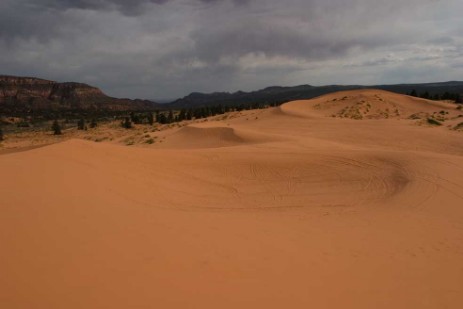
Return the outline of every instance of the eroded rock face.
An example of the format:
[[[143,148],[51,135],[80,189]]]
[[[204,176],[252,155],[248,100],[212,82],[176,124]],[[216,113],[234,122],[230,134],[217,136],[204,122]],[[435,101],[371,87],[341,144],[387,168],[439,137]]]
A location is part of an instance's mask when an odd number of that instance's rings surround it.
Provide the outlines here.
[[[87,110],[112,110],[116,111],[129,110],[150,110],[156,108],[157,104],[151,101],[143,100],[118,99],[107,96],[100,89],[85,84],[72,82],[60,83],[52,81],[28,77],[4,76],[0,75],[0,111],[43,110],[43,109],[64,110],[76,109]]]

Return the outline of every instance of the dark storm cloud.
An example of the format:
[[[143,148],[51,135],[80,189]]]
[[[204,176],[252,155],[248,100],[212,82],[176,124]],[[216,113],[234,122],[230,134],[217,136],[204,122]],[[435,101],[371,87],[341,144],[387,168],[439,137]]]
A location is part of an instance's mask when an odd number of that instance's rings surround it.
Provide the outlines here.
[[[112,95],[149,98],[181,96],[191,91],[251,90],[273,84],[302,84],[399,82],[428,79],[447,80],[462,76],[463,51],[462,20],[459,14],[463,9],[461,0],[435,1],[431,0],[387,1],[349,0],[291,0],[287,1],[267,0],[133,0],[1,0],[0,8],[0,73],[37,76],[60,80],[75,80],[98,85]]]
[[[284,55],[290,57],[296,57],[308,59],[323,59],[332,56],[341,56],[346,53],[352,48],[357,46],[368,47],[373,47],[381,44],[374,38],[365,38],[362,40],[347,38],[341,36],[334,38],[338,34],[327,31],[323,37],[318,31],[310,32],[311,24],[307,23],[304,28],[298,28],[291,25],[278,25],[264,20],[260,21],[253,21],[236,24],[228,24],[201,30],[192,34],[192,38],[195,40],[198,53],[202,59],[209,61],[215,61],[225,55],[236,57],[250,53],[263,53],[268,56]]]
[[[240,5],[246,4],[250,2],[252,0],[232,0],[235,4]],[[226,1],[228,0],[198,0],[204,3],[216,3]]]
[[[151,4],[164,4],[170,1],[176,1],[174,0],[43,0],[39,3],[33,0],[29,0],[28,3],[37,8],[57,9],[61,10],[74,9],[105,10],[111,9],[120,11],[124,14],[133,15],[131,14],[137,15],[143,13],[142,7]],[[225,0],[196,0],[203,3],[218,3]],[[249,0],[232,0],[236,4],[244,4],[249,2]]]
[[[70,9],[74,8],[81,9],[92,9],[96,10],[101,9],[118,9],[118,10],[131,12],[131,11],[136,10],[141,6],[148,4],[162,4],[167,2],[169,0],[44,0],[35,6],[39,7],[61,9]],[[36,1],[31,1],[32,4]]]

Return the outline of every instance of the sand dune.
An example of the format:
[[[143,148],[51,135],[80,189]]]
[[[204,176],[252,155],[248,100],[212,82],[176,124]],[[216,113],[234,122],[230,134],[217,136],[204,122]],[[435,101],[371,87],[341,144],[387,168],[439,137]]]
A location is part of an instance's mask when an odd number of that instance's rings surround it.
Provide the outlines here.
[[[44,147],[0,156],[0,192],[1,200],[0,233],[2,248],[0,256],[0,308],[394,308],[460,308],[463,304],[463,133],[449,129],[462,113],[451,104],[431,102],[374,90],[332,94],[308,101],[291,102],[274,109],[244,112],[240,117],[178,128],[159,133],[162,141],[147,147],[127,147],[109,143],[97,143],[75,139]],[[419,113],[434,115],[444,110],[445,118],[441,127],[429,126],[410,116]],[[360,117],[343,117],[357,108],[359,101],[370,102],[371,108]],[[387,109],[391,116],[375,117],[382,113]]]
[[[232,127],[225,126],[221,123],[211,122],[213,123],[208,123],[185,126],[167,135],[168,138],[163,141],[162,148],[214,148],[234,146],[246,144],[255,144],[269,142],[278,140],[277,137],[247,130],[238,130]]]
[[[398,94],[380,90],[361,90],[359,91],[348,91],[325,95],[315,99],[307,101],[296,101],[285,104],[280,108],[283,112],[290,115],[311,117],[318,116],[326,116],[342,118],[359,119],[387,119],[391,118],[400,119],[407,119],[413,116],[420,116],[436,114],[442,112],[450,112],[449,117],[457,115],[461,113],[456,109],[454,104],[434,101],[413,97]]]

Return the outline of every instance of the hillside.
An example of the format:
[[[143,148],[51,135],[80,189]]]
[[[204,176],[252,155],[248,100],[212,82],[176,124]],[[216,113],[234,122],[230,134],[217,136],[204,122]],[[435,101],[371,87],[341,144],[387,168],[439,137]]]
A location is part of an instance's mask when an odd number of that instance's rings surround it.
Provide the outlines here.
[[[158,106],[158,104],[147,100],[141,100],[119,99],[110,97],[106,95],[99,89],[86,84],[72,82],[60,83],[52,81],[28,77],[19,77],[0,75],[0,112],[7,112],[29,111],[52,110],[104,110],[113,111],[136,110],[151,110]]]
[[[370,86],[354,85],[339,85],[319,86],[303,85],[291,87],[285,87],[275,86],[256,91],[248,92],[239,91],[234,93],[223,92],[219,92],[208,94],[195,92],[183,98],[177,100],[167,105],[171,108],[184,108],[217,105],[230,105],[271,104],[279,104],[290,101],[304,99],[309,99],[333,92],[360,89],[380,89],[402,94],[406,94],[414,90],[420,94],[427,92],[431,95],[437,94],[441,95],[447,92],[463,94],[463,82],[458,81],[452,82],[433,83],[413,84],[381,85]]]

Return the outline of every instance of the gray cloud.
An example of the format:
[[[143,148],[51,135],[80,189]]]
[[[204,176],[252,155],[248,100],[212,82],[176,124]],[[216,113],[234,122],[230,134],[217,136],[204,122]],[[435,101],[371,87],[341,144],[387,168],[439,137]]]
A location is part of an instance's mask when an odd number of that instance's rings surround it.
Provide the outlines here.
[[[138,15],[144,12],[143,7],[154,4],[161,5],[175,0],[41,0],[39,4],[34,0],[18,0],[38,9],[67,10],[72,9],[95,10],[116,10],[127,15]],[[203,3],[217,3],[222,2],[225,0],[196,0]],[[248,3],[251,0],[232,0],[234,3],[239,5]]]
[[[44,0],[39,3],[35,5],[36,1],[29,1],[30,5],[35,6],[36,8],[64,10],[71,9],[83,9],[96,10],[113,9],[128,13],[135,12],[142,6],[149,4],[163,4],[170,0],[167,0],[100,0]]]
[[[5,74],[31,75],[58,80],[72,80],[90,83],[100,87],[113,96],[159,98],[182,96],[191,91],[219,91],[250,90],[274,84],[388,83],[418,81],[461,79],[463,58],[463,37],[460,30],[463,26],[459,13],[463,8],[460,0],[437,1],[429,0],[392,1],[344,0],[279,1],[223,0],[64,0],[1,0],[0,5],[0,66]]]

